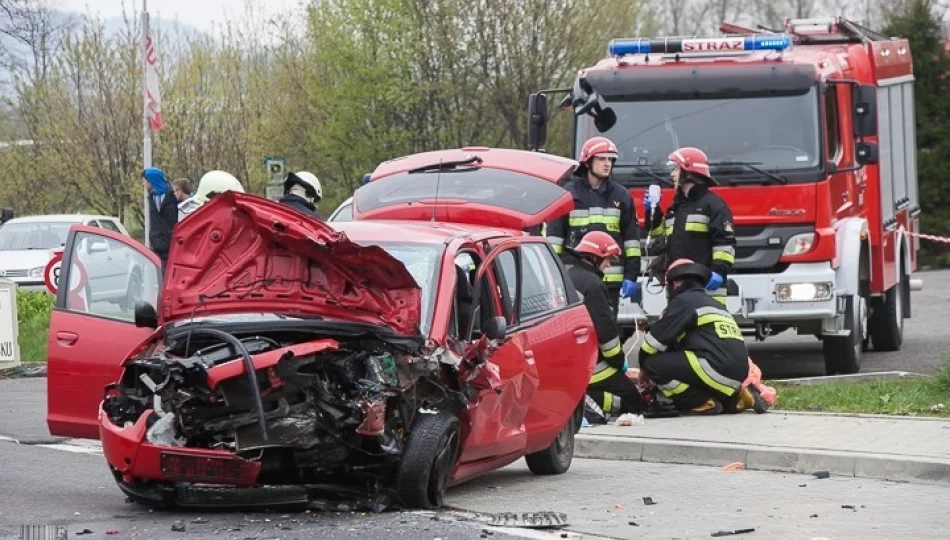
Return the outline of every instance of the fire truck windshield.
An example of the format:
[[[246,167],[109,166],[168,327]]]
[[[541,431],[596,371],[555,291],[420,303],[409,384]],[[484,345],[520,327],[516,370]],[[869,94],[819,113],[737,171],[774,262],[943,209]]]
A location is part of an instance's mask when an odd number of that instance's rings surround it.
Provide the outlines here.
[[[578,117],[577,151],[590,136],[603,135],[615,142],[619,150],[616,171],[636,183],[655,183],[650,173],[664,175],[668,156],[676,148],[691,146],[705,150],[711,162],[745,162],[755,167],[729,167],[720,174],[735,178],[737,184],[763,176],[762,171],[779,174],[793,182],[818,180],[821,167],[820,135],[817,90],[813,88],[802,94],[789,96],[747,97],[732,97],[725,99],[688,99],[641,101],[627,101],[605,98],[617,116],[617,123],[605,133],[598,132],[589,116]],[[717,168],[714,164],[712,171],[715,176]]]

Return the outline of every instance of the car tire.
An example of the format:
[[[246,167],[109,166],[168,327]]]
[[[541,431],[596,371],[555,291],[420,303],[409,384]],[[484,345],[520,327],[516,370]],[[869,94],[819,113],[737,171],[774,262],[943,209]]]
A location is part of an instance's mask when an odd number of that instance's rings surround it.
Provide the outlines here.
[[[529,469],[535,475],[559,475],[568,471],[572,462],[574,452],[575,432],[575,415],[572,415],[558,435],[547,448],[539,452],[524,456]]]
[[[125,296],[120,301],[120,308],[124,311],[130,311],[134,310],[136,303],[141,301],[143,295],[142,292],[143,283],[141,273],[138,269],[134,269],[130,275]]]
[[[885,294],[883,298],[876,301],[875,307],[869,326],[871,337],[875,351],[898,351],[902,348],[905,304],[903,297],[906,289],[904,283],[907,279],[905,275],[902,280],[891,287]]]
[[[404,450],[396,481],[396,489],[403,507],[407,509],[433,509],[442,506],[445,491],[459,455],[459,437],[458,420],[455,415],[447,411],[442,411],[435,414],[419,413],[414,423]]]
[[[849,337],[827,336],[823,339],[823,353],[826,371],[826,375],[845,374],[853,374],[860,371],[864,341],[864,336],[867,331],[867,302],[864,296],[858,295],[848,296],[846,301],[845,328],[851,330]]]

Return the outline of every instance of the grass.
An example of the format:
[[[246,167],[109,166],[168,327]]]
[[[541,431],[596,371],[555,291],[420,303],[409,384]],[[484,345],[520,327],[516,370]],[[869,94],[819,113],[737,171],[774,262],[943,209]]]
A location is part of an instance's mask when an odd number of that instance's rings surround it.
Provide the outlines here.
[[[783,385],[779,380],[766,383],[776,387],[778,394],[776,408],[797,411],[814,411],[825,412],[950,417],[950,363],[933,376],[873,382],[841,382],[802,386],[798,385]]]
[[[20,355],[21,363],[42,363],[47,361],[47,336],[52,308],[54,300],[51,295],[44,293],[26,293],[18,290],[17,297],[17,309]]]

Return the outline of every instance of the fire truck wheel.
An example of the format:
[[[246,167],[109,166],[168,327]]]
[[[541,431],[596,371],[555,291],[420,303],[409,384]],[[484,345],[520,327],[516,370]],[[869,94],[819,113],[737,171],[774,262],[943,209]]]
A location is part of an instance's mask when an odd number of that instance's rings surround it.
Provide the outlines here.
[[[904,304],[903,297],[905,289],[904,282],[908,279],[905,275],[901,281],[892,286],[885,294],[884,298],[876,300],[875,307],[870,323],[870,331],[875,351],[897,351],[901,349],[903,338],[904,314]]]
[[[866,299],[859,295],[848,296],[846,303],[845,328],[851,330],[849,337],[827,336],[823,339],[823,353],[827,375],[842,374],[852,374],[860,371],[864,338],[867,332],[868,322],[868,308]]]

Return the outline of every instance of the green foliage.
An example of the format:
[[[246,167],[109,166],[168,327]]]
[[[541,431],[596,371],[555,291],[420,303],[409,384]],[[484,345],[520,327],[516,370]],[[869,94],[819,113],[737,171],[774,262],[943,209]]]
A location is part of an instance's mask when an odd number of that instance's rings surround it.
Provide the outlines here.
[[[923,231],[930,234],[950,235],[950,177],[947,173],[946,157],[950,154],[950,92],[946,91],[950,83],[950,56],[945,49],[942,30],[943,22],[937,12],[939,6],[931,0],[910,0],[904,9],[892,16],[883,32],[888,35],[905,37],[910,41],[914,62],[918,157],[918,169]],[[935,251],[941,248],[937,245],[926,241],[921,246]]]
[[[49,328],[51,313],[55,300],[53,296],[43,292],[24,292],[17,289],[17,306],[18,328],[21,363],[46,362],[47,333]]]

